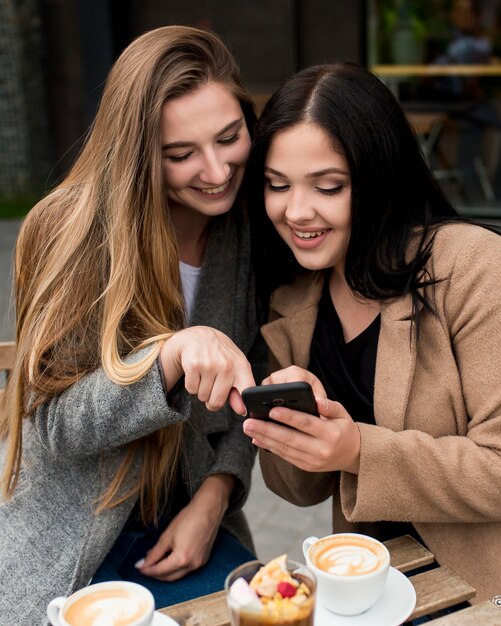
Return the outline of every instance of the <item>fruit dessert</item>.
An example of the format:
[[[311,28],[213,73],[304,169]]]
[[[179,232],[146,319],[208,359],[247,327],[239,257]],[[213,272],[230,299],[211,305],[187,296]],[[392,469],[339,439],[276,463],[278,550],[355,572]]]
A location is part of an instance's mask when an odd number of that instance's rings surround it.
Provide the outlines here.
[[[299,571],[291,573],[287,567],[287,555],[284,554],[272,560],[258,570],[249,583],[243,578],[236,579],[230,587],[229,596],[230,607],[234,623],[240,626],[259,626],[264,625],[283,626],[311,626],[313,616],[313,598],[311,588],[312,584],[310,580]]]

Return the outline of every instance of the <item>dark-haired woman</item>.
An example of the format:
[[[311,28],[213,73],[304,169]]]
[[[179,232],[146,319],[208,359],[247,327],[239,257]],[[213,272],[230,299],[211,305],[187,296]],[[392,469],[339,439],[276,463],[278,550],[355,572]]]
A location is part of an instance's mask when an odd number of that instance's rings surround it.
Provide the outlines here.
[[[335,64],[305,69],[282,86],[269,102],[260,121],[250,159],[256,193],[253,211],[262,247],[256,254],[271,293],[268,323],[261,329],[276,361],[275,372],[264,382],[309,381],[315,389],[321,419],[278,407],[270,414],[279,424],[247,419],[243,428],[258,447],[265,480],[271,489],[297,505],[311,505],[333,497],[333,531],[361,531],[385,540],[406,531],[419,536],[442,563],[449,565],[476,588],[479,601],[501,593],[501,238],[488,229],[461,221],[440,191],[426,165],[403,112],[387,88],[374,75],[354,64]]]

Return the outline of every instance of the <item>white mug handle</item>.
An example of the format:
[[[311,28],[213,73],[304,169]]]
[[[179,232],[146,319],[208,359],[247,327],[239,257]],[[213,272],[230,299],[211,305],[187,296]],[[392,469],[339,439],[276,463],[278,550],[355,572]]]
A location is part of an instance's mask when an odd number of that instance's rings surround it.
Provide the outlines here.
[[[307,558],[307,554],[312,544],[318,541],[318,537],[314,536],[312,536],[307,538],[303,541],[302,549],[305,559]]]
[[[50,621],[53,626],[62,626],[59,620],[59,614],[60,610],[67,599],[66,597],[57,597],[49,602],[47,609],[47,615]]]

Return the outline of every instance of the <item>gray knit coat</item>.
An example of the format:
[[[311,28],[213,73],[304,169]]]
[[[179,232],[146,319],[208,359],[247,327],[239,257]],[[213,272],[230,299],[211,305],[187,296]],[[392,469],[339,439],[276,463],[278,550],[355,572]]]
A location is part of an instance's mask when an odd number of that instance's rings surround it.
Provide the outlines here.
[[[124,457],[125,444],[174,423],[185,422],[181,468],[182,480],[191,497],[208,475],[221,472],[233,474],[237,479],[237,487],[222,525],[248,545],[252,543],[241,508],[247,497],[254,458],[253,446],[242,431],[242,421],[227,407],[216,413],[209,413],[201,403],[183,392],[179,409],[168,406],[159,369],[156,363],[141,380],[130,386],[115,385],[100,368],[85,376],[59,396],[44,404],[25,422],[23,430],[23,458],[20,482],[12,498],[0,504],[0,626],[38,626],[47,624],[46,607],[51,598],[68,595],[87,584],[119,535],[135,503],[134,499],[98,515],[94,514],[96,500],[114,476]],[[250,244],[247,230],[230,214],[214,220],[194,308],[192,323],[216,327],[229,336],[248,355],[259,333],[254,301],[254,286],[250,263]],[[124,485],[126,491],[138,477],[141,459],[138,458]]]

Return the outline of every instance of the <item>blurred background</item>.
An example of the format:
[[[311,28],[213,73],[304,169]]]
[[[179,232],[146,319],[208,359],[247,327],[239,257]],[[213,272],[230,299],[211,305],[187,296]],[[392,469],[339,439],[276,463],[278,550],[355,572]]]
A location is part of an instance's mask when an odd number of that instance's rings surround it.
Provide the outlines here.
[[[494,224],[501,224],[501,0],[58,0],[0,0],[0,341],[14,339],[14,313],[9,312],[11,255],[21,219],[41,195],[60,181],[73,162],[96,111],[106,74],[123,48],[140,33],[169,23],[208,27],[220,35],[233,52],[259,109],[276,86],[296,71],[312,64],[342,60],[356,61],[370,68],[390,87],[403,106],[418,137],[423,152],[441,185],[460,212]],[[247,508],[260,558],[266,559],[284,551],[299,559],[301,538],[330,532],[330,503],[300,511],[267,492],[256,466],[254,485]]]
[[[259,104],[288,76],[307,65],[329,61],[352,60],[368,66],[389,85],[406,110],[420,140],[423,151],[447,193],[460,210],[487,218],[501,215],[501,0],[353,0],[349,2],[318,0],[258,0],[238,2],[228,0],[0,0],[0,217],[22,214],[37,197],[60,180],[73,161],[97,108],[106,74],[121,50],[141,32],[166,24],[188,24],[212,28],[226,41],[240,64],[244,79]]]

